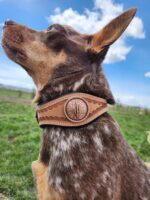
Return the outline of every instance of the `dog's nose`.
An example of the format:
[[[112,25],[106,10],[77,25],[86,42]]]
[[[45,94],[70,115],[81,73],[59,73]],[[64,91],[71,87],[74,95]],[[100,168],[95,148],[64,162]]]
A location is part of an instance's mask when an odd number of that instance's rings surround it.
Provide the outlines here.
[[[14,25],[16,23],[14,21],[10,20],[6,20],[4,24],[5,25]]]

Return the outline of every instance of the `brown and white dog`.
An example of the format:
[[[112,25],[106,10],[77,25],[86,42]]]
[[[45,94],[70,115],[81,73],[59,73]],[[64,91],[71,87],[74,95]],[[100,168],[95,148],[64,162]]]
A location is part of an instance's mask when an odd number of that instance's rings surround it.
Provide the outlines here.
[[[132,148],[125,141],[116,122],[108,113],[105,113],[90,123],[86,125],[78,127],[65,127],[50,125],[44,125],[40,154],[38,161],[33,162],[32,166],[33,172],[36,178],[38,194],[40,200],[150,200],[150,171],[140,159]],[[47,30],[39,32],[18,24],[12,21],[5,21],[3,40],[3,47],[8,57],[23,67],[33,79],[37,88],[36,102],[40,105],[64,95],[76,92],[81,92],[100,97],[106,100],[108,104],[114,104],[115,102],[104,74],[101,65],[109,48],[121,35],[127,27],[136,13],[135,8],[129,10],[113,20],[100,31],[93,35],[81,34],[70,27],[57,24],[51,25]]]

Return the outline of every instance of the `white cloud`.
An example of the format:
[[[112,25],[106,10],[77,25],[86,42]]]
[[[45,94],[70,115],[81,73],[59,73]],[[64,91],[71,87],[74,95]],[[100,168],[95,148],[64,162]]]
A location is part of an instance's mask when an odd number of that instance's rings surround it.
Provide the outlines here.
[[[150,78],[150,72],[147,72],[143,75],[146,77]]]
[[[131,37],[135,38],[144,39],[145,37],[144,27],[142,19],[138,18],[140,17],[135,17],[127,29],[125,33],[125,34],[127,37]]]
[[[56,8],[53,15],[51,15],[47,18],[49,23],[55,23],[66,24],[70,25],[82,33],[94,33],[98,31],[111,20],[120,14],[124,11],[123,5],[118,3],[118,4],[111,0],[94,0],[94,6],[92,10],[86,9],[85,9],[84,13],[81,14],[75,10],[74,11],[71,7],[63,11],[62,12],[60,8]],[[131,51],[132,47],[127,45],[126,42],[126,38],[130,37],[140,39],[145,38],[145,36],[143,22],[139,17],[135,17],[132,22],[127,29],[125,33],[113,46],[109,51],[107,56],[105,60],[105,63],[113,63],[118,61],[125,60],[128,53]]]
[[[111,47],[108,53],[105,60],[105,63],[109,64],[110,63],[114,63],[118,61],[125,60],[128,53],[131,51],[132,47],[130,46],[126,46],[125,41],[122,39],[120,39],[113,45],[112,49]]]
[[[2,63],[1,61],[0,66],[0,84],[6,84],[4,85],[14,86],[30,89],[34,88],[34,85],[32,80],[22,68],[14,64],[12,64]]]

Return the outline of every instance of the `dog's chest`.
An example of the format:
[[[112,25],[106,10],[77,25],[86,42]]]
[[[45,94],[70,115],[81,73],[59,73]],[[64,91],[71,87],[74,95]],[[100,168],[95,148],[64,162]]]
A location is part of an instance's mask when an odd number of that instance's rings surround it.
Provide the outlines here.
[[[67,195],[71,194],[77,195],[79,199],[95,199],[99,196],[98,192],[100,185],[107,186],[99,192],[102,195],[107,198],[107,197],[111,198],[113,188],[112,185],[115,185],[116,177],[112,178],[113,170],[108,169],[104,167],[106,159],[108,159],[106,154],[107,150],[104,144],[103,138],[101,138],[102,133],[95,131],[93,127],[89,126],[85,133],[82,134],[79,130],[79,132],[74,129],[68,132],[62,131],[59,128],[51,130],[50,138],[51,140],[50,152],[49,173],[49,184],[61,193],[67,194]],[[111,133],[108,128],[108,126],[103,126],[103,133],[105,130],[106,137],[111,140]],[[76,198],[75,195],[74,197],[70,197],[70,199]]]
[[[51,127],[45,131],[41,155],[42,161],[44,159],[43,155],[47,155],[47,162],[49,167],[48,174],[49,185],[60,193],[65,195],[65,200],[90,200],[100,200],[98,199],[107,200],[111,200],[122,199],[121,194],[123,195],[124,199],[132,199],[136,200],[143,196],[143,190],[145,195],[149,196],[149,172],[143,165],[133,150],[127,144],[120,133],[119,127],[114,120],[106,115],[105,115],[90,125],[86,126],[86,128],[73,128]],[[126,192],[130,189],[133,192],[131,193]],[[134,193],[134,199],[131,194]],[[141,188],[137,188],[139,184]],[[145,185],[148,185],[146,188]]]

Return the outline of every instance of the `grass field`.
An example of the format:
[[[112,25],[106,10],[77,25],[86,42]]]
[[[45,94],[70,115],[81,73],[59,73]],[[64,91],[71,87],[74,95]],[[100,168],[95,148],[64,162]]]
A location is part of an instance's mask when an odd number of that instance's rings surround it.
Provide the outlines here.
[[[41,131],[37,124],[35,117],[35,107],[30,103],[32,94],[25,93],[20,95],[17,91],[11,91],[0,89],[0,199],[19,200],[32,200],[36,199],[31,168],[31,162],[37,159],[39,150],[39,146]],[[145,161],[150,162],[150,145],[147,141],[147,131],[150,131],[150,111],[137,108],[117,106],[110,109],[110,112],[120,125],[123,133],[129,144],[130,143],[137,152],[140,157]]]

